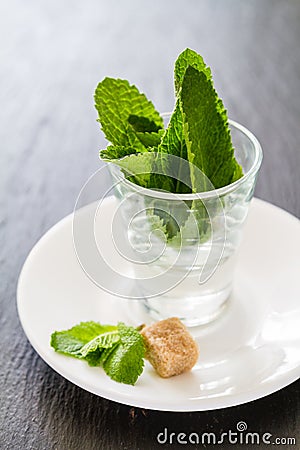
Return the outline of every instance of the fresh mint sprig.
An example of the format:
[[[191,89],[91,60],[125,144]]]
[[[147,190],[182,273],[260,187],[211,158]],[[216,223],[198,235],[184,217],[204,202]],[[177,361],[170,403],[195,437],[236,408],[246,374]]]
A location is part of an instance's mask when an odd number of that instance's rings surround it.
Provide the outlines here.
[[[162,190],[182,194],[210,190],[212,185],[216,189],[230,184],[243,176],[242,168],[235,159],[226,110],[213,85],[211,70],[206,65],[202,57],[193,50],[186,49],[176,59],[174,72],[175,94],[175,108],[168,125],[164,130],[163,120],[150,101],[133,86],[125,80],[106,78],[98,84],[95,94],[95,104],[104,133],[112,145],[101,151],[100,156],[103,160],[118,165],[129,180],[146,188]],[[184,214],[177,229],[171,222],[172,212],[162,217],[153,203],[152,211],[162,220],[168,242],[173,245],[178,241],[177,236],[186,224],[187,215]],[[188,208],[194,210],[199,222],[200,239],[208,239],[210,234],[203,222],[208,216],[203,204],[194,201],[191,205],[187,203]],[[184,166],[186,183],[180,181],[183,163],[170,168],[170,159],[166,155],[174,155],[188,162],[189,174],[186,173],[186,163]],[[195,167],[199,169],[205,176],[196,176]],[[170,177],[171,172],[174,176]]]
[[[52,332],[50,344],[57,352],[80,359],[85,360],[90,366],[102,366],[108,376],[118,382],[134,385],[143,370],[144,363],[145,349],[143,339],[138,330],[121,322],[117,326],[111,325],[102,325],[96,322],[91,321],[87,322],[82,322],[67,330]]]

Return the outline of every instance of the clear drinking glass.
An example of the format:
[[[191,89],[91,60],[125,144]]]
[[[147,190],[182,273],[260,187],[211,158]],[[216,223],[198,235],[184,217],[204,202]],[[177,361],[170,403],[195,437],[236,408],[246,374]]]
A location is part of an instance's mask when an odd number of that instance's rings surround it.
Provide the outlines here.
[[[242,230],[248,211],[262,159],[262,152],[260,144],[253,134],[241,125],[233,121],[229,121],[236,158],[242,167],[244,176],[235,182],[225,187],[195,194],[176,194],[143,188],[128,180],[117,166],[109,165],[114,182],[119,211],[126,229],[127,243],[123,243],[127,250],[126,259],[130,260],[134,270],[137,288],[141,299],[149,314],[157,320],[173,316],[180,318],[187,326],[195,326],[209,323],[221,314],[231,292],[238,248],[242,238]],[[166,225],[169,235],[166,239]]]

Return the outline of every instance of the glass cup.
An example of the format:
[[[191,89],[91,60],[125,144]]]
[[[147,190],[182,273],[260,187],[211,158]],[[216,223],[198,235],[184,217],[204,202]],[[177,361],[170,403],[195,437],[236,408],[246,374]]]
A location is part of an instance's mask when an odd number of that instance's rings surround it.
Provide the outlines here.
[[[238,248],[242,238],[243,227],[248,211],[262,159],[262,152],[260,144],[253,134],[240,124],[229,121],[236,158],[243,170],[244,176],[228,186],[194,194],[179,194],[143,188],[127,179],[120,168],[112,164],[109,165],[114,183],[116,196],[118,200],[118,209],[125,232],[122,238],[122,253],[133,266],[138,293],[148,313],[156,320],[177,316],[189,327],[206,324],[217,318],[222,312],[231,293]]]

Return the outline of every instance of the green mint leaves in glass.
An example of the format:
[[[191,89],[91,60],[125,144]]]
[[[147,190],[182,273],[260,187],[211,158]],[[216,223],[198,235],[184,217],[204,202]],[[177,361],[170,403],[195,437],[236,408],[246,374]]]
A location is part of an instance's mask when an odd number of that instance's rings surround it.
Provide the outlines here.
[[[246,216],[261,158],[260,146],[252,135],[242,127],[228,120],[226,111],[214,88],[211,71],[205,64],[202,57],[190,49],[185,49],[175,62],[174,78],[175,86],[175,107],[171,115],[159,114],[152,103],[126,80],[106,78],[98,84],[95,94],[95,102],[102,130],[110,143],[107,148],[100,152],[100,157],[109,164],[128,237],[128,243],[142,300],[155,318],[164,318],[175,314],[188,325],[196,325],[209,322],[219,314],[231,292],[236,251],[240,238],[241,228]]]

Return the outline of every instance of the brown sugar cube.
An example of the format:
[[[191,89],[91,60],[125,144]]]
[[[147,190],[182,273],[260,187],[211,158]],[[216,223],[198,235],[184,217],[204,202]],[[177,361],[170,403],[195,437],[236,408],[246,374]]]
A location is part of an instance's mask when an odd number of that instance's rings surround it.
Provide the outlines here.
[[[167,378],[191,370],[197,361],[199,354],[199,350],[196,342],[183,324],[179,319],[174,317],[164,320],[155,323],[142,329],[141,333],[144,339],[146,350],[146,357],[161,377]]]

